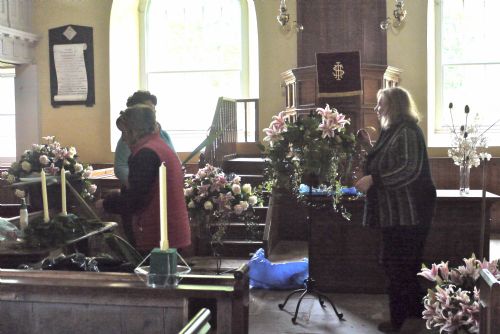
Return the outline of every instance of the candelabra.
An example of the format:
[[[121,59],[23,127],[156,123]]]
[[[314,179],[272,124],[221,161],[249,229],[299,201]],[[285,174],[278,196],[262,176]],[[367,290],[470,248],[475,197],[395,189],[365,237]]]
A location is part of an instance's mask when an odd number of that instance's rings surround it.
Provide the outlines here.
[[[302,25],[297,23],[297,21],[293,21],[293,23],[289,25],[290,18],[290,14],[288,13],[288,9],[287,9],[285,0],[281,0],[280,2],[279,15],[277,16],[277,20],[278,22],[281,26],[284,31],[290,31],[292,27],[293,28],[298,32],[302,31],[304,28]]]
[[[407,12],[404,8],[404,0],[395,0],[396,2],[395,8],[393,12],[394,19],[388,17],[380,23],[380,28],[383,30],[387,30],[391,25],[396,28],[401,26],[403,23],[406,17]]]

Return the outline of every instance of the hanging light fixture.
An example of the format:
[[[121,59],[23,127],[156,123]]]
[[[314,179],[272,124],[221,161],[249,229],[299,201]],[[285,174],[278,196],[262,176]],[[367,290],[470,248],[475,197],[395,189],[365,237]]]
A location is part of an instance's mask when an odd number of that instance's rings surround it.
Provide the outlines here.
[[[388,17],[384,20],[380,22],[380,28],[383,30],[387,30],[392,24],[392,26],[397,28],[401,26],[404,21],[406,17],[407,12],[404,8],[404,0],[395,0],[396,3],[393,12],[394,19]]]
[[[286,0],[280,0],[279,16],[278,14],[277,19],[278,22],[281,26],[284,31],[288,31],[292,28],[293,28],[298,32],[303,30],[304,28],[303,26],[299,24],[295,21],[290,25],[289,23],[290,19],[290,15],[288,12],[286,5]]]

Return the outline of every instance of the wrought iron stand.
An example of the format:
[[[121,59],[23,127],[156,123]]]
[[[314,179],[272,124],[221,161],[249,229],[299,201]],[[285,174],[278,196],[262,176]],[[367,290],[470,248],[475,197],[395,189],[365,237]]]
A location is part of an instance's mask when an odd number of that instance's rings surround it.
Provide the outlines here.
[[[339,312],[334,304],[329,297],[324,294],[318,290],[316,288],[315,280],[309,275],[307,279],[303,282],[305,283],[305,288],[295,290],[290,293],[285,299],[284,303],[278,305],[281,311],[283,310],[291,296],[301,293],[297,303],[294,315],[291,320],[295,325],[300,306],[303,299],[307,294],[311,294],[317,297],[320,304],[322,308],[325,308],[325,301],[327,301],[332,307],[335,313],[339,320],[343,320],[343,313]],[[309,185],[309,192],[308,196],[309,200],[307,221],[308,227],[307,229],[308,233],[308,254],[311,254],[312,211],[311,205],[312,201],[312,190],[313,186],[317,187],[319,182],[317,178],[313,176],[309,176],[308,182],[303,182]]]

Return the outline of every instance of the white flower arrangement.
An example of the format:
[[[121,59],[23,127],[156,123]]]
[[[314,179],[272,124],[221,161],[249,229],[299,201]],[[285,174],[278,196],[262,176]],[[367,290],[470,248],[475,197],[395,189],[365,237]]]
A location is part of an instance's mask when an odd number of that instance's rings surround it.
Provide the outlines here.
[[[250,184],[240,184],[241,178],[236,175],[227,175],[219,168],[207,164],[204,168],[199,169],[195,175],[185,181],[184,190],[185,199],[190,217],[196,223],[201,224],[213,222],[218,224],[218,231],[212,234],[212,242],[219,242],[225,231],[225,224],[232,220],[240,220],[246,224],[257,219],[252,208],[263,202]],[[202,230],[206,230],[207,226],[203,226]]]
[[[31,150],[25,150],[18,162],[13,162],[8,170],[1,173],[0,178],[10,184],[20,181],[20,178],[38,175],[43,169],[47,175],[58,175],[62,167],[72,175],[80,176],[84,184],[81,196],[87,199],[93,199],[97,186],[93,184],[88,180],[93,170],[92,166],[83,164],[78,161],[77,151],[75,147],[65,147],[55,140],[54,136],[41,137],[46,142],[43,144],[33,144]]]
[[[465,124],[457,128],[454,123],[452,113],[453,103],[450,103],[449,106],[452,124],[451,130],[453,135],[452,142],[452,147],[448,151],[448,156],[452,158],[456,166],[476,167],[480,165],[482,159],[490,160],[491,155],[485,151],[488,147],[487,140],[485,136],[486,132],[494,126],[498,121],[494,123],[484,131],[480,132],[479,125],[479,115],[476,113],[473,119],[470,123],[469,120],[470,109],[467,104],[464,109],[465,115]]]

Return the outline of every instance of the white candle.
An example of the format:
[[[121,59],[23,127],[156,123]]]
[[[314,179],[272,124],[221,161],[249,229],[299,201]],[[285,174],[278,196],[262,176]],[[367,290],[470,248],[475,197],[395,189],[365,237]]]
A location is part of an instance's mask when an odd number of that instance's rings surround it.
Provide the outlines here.
[[[50,221],[48,208],[47,193],[46,179],[46,175],[43,169],[42,170],[40,174],[41,176],[41,184],[42,196],[43,204],[44,218],[44,222],[47,223]]]
[[[168,233],[167,208],[167,174],[166,167],[163,162],[159,168],[159,178],[160,200],[160,250],[166,250],[169,248]]]
[[[62,207],[61,214],[64,216],[68,215],[67,214],[66,192],[66,183],[65,170],[63,167],[61,170],[61,180],[60,178],[61,186],[61,198],[62,202],[61,209]]]

